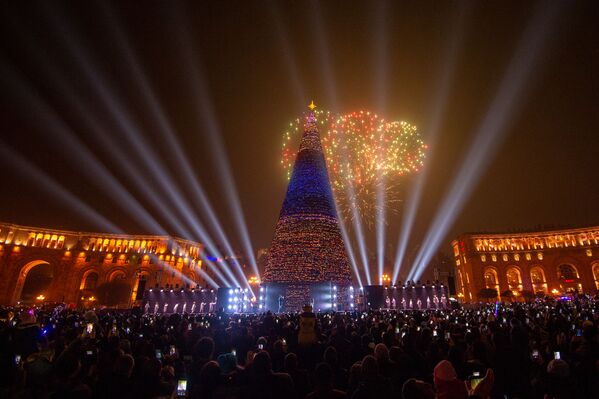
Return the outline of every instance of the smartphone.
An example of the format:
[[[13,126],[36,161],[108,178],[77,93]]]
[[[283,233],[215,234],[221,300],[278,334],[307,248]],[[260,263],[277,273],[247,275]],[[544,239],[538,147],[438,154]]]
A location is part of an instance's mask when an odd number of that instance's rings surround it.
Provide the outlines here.
[[[126,329],[126,333],[129,334],[130,333],[130,329],[128,326]]]
[[[156,349],[155,351],[155,355],[156,359],[162,359],[162,353],[160,349]]]
[[[539,351],[536,349],[532,351],[532,359],[537,360],[539,359]]]
[[[232,355],[235,356],[236,356],[236,350],[234,347],[231,352]]]
[[[398,334],[399,334],[400,330],[400,328],[398,327],[395,328],[395,333]]]
[[[446,340],[450,340],[451,338],[451,334],[450,332],[446,332],[445,334],[445,338]]]
[[[113,324],[112,330],[112,334],[116,334],[117,330],[117,327],[114,325]]]
[[[192,331],[192,324],[190,324],[192,323],[188,324],[188,331]]]
[[[438,335],[438,333],[436,329],[434,329],[433,332],[433,337],[437,337]]]
[[[576,334],[576,336],[581,337],[582,335],[582,329],[577,329]]]
[[[93,351],[91,350],[86,350],[86,355],[89,356],[93,356]]]
[[[139,338],[143,338],[143,334],[141,332],[139,335]]]
[[[21,364],[21,356],[22,355],[18,354],[16,356],[15,354],[14,360],[16,366],[17,364],[17,366]]]
[[[264,345],[262,344],[258,344],[258,348],[259,350],[263,350],[264,349]]]
[[[171,356],[175,355],[176,351],[176,347],[173,345],[171,345],[169,349],[169,353]]]
[[[479,371],[474,371],[470,377],[469,380],[470,380],[470,384],[472,389],[475,389],[477,385],[481,382],[482,378]]]
[[[187,381],[185,380],[178,380],[177,387],[177,395],[183,397],[185,397],[187,394]]]
[[[554,352],[554,359],[558,360],[561,359],[561,355],[559,351],[555,351],[557,352]]]
[[[287,345],[286,339],[282,339],[282,343],[284,346]]]
[[[86,331],[89,335],[90,334],[93,332],[93,323],[87,323],[86,327]]]

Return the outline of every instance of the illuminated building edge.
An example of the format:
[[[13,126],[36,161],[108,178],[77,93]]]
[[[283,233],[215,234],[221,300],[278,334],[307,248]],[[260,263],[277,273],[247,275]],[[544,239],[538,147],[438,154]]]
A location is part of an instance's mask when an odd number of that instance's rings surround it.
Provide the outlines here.
[[[69,231],[0,223],[0,305],[12,305],[18,302],[28,273],[35,266],[46,263],[51,264],[53,277],[49,287],[43,294],[45,302],[60,302],[80,304],[89,300],[96,286],[119,277],[132,286],[131,301],[127,305],[133,302],[136,295],[140,278],[146,279],[145,287],[150,288],[156,285],[184,287],[191,281],[199,285],[206,284],[199,274],[203,266],[200,257],[204,247],[200,243],[167,236],[112,234]],[[92,279],[97,276],[94,288],[86,284]],[[183,276],[187,277],[190,281],[184,281]]]
[[[480,291],[485,288],[495,289],[500,296],[510,290],[517,297],[523,293],[546,294],[555,296],[570,292],[596,293],[599,288],[599,227],[569,229],[520,233],[488,234],[463,234],[451,243],[456,270],[456,286],[459,297],[467,302],[488,299],[479,297]]]

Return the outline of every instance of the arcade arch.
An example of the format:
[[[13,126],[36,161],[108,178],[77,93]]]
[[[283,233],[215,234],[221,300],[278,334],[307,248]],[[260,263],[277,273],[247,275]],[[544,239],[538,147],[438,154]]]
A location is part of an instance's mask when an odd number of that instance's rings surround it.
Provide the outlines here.
[[[50,263],[44,260],[35,260],[29,262],[22,267],[19,273],[15,287],[12,304],[18,301],[30,302],[34,302],[39,295],[43,295],[46,300],[49,296],[48,290],[50,287],[53,277],[54,271]]]
[[[547,282],[544,270],[541,266],[535,266],[531,268],[530,273],[531,282],[534,294],[541,292],[547,294],[548,290]]]
[[[485,286],[487,288],[494,289],[497,293],[498,297],[500,294],[499,281],[497,272],[494,268],[488,267],[487,267],[484,272],[484,276]]]
[[[594,262],[592,265],[592,271],[594,280],[596,287],[597,290],[599,290],[599,262]]]
[[[125,280],[127,277],[125,271],[121,270],[115,270],[108,275],[107,281],[110,282],[118,280]]]
[[[571,264],[563,263],[558,266],[557,270],[558,280],[560,284],[560,288],[562,292],[582,292],[582,286],[580,283],[580,277],[577,268]]]
[[[83,275],[81,279],[80,290],[85,291],[94,291],[98,284],[99,278],[99,274],[96,270],[93,269],[86,271]]]
[[[506,274],[508,286],[509,290],[514,291],[522,291],[522,283],[521,272],[516,266],[512,266],[507,268]]]

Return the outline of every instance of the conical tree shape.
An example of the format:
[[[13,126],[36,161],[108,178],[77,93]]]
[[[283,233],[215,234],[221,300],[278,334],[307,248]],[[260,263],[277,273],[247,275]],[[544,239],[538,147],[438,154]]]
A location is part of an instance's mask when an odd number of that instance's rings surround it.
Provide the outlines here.
[[[337,215],[314,113],[310,112],[305,120],[303,136],[275,231],[263,279],[264,283],[281,283],[306,284],[330,282],[343,286],[349,285],[351,278],[348,259],[338,222]]]

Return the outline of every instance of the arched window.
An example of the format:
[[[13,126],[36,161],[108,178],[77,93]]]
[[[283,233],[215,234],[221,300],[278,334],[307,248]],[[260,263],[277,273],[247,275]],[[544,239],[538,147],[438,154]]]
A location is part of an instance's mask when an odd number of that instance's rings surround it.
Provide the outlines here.
[[[124,271],[120,270],[117,270],[110,274],[108,281],[112,281],[126,279],[126,275]]]
[[[97,273],[93,272],[90,272],[86,277],[84,281],[83,288],[83,290],[88,290],[92,291],[96,288],[98,280],[99,277]]]
[[[488,288],[496,290],[499,296],[499,285],[497,272],[493,269],[491,268],[487,268],[484,273],[485,287]]]
[[[458,268],[457,274],[458,272],[458,280],[460,284],[460,289],[462,292],[462,296],[464,293],[464,285],[463,276],[460,270]]]
[[[567,264],[561,264],[557,270],[558,278],[560,282],[560,287],[562,292],[582,292],[582,286],[579,280],[579,275],[577,269],[573,265]]]
[[[538,266],[531,268],[530,274],[533,292],[537,293],[538,292],[542,292],[547,293],[547,287],[545,275],[544,271],[541,267]]]
[[[577,279],[578,279],[578,275],[577,270],[571,265],[567,264],[563,264],[559,266],[558,271],[558,275],[559,279],[565,282],[572,282]]]
[[[517,268],[513,267],[512,267],[508,269],[506,274],[508,285],[509,290],[514,291],[518,291],[522,290],[522,281],[520,272]]]
[[[598,263],[594,263],[592,266],[592,270],[596,286],[596,289],[599,290],[599,261]]]

